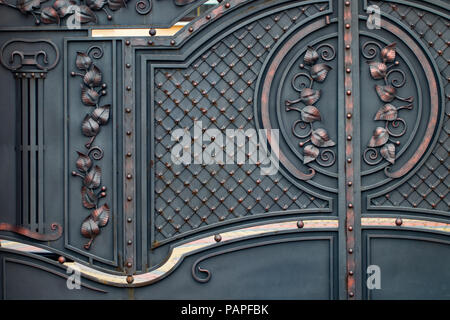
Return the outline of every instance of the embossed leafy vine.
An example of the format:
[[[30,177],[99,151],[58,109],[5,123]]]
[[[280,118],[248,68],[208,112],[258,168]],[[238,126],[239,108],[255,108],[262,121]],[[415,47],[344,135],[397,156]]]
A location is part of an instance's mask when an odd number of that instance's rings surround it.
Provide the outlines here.
[[[103,151],[100,147],[92,145],[102,126],[108,123],[110,115],[110,104],[100,106],[100,101],[102,96],[106,95],[106,84],[102,82],[102,74],[100,70],[93,62],[90,53],[91,51],[94,58],[100,58],[103,54],[101,47],[92,47],[86,52],[77,52],[76,63],[79,72],[71,72],[71,77],[80,76],[82,80],[81,100],[86,107],[94,107],[93,111],[87,114],[82,122],[82,133],[90,140],[85,144],[86,152],[77,151],[78,157],[76,163],[77,171],[73,171],[72,175],[81,178],[83,184],[81,188],[82,204],[85,208],[91,210],[90,215],[86,217],[81,226],[81,234],[90,241],[84,245],[85,250],[89,250],[96,236],[100,233],[100,228],[105,227],[109,221],[110,213],[110,209],[107,203],[100,205],[100,199],[106,196],[106,186],[100,188],[102,171],[100,167],[93,162],[103,159]]]
[[[400,146],[400,141],[395,141],[391,139],[403,136],[406,132],[407,126],[405,119],[399,117],[399,111],[405,109],[410,111],[413,107],[413,97],[404,98],[397,95],[397,89],[403,87],[406,82],[406,77],[403,71],[395,68],[400,64],[396,59],[396,42],[382,48],[378,43],[369,41],[364,44],[362,53],[364,57],[371,60],[375,58],[379,51],[381,61],[368,61],[370,75],[375,80],[383,80],[385,85],[376,85],[375,89],[380,100],[385,103],[376,113],[374,120],[385,122],[385,126],[376,127],[363,157],[366,163],[370,165],[374,165],[380,163],[383,158],[390,163],[394,165],[396,158],[396,146]],[[391,104],[395,100],[409,103],[407,105],[397,106]],[[401,80],[394,78],[390,81],[389,78],[393,73],[397,73],[401,76]],[[397,129],[401,126],[403,129],[399,132],[394,132],[393,129]],[[378,152],[381,156],[380,158]]]
[[[329,71],[333,68],[325,63],[317,63],[320,58],[325,61],[331,61],[335,56],[335,50],[330,44],[324,44],[315,49],[309,45],[303,59],[304,63],[300,64],[300,68],[307,71],[295,74],[292,79],[291,84],[294,90],[301,94],[297,100],[285,100],[286,111],[296,111],[300,113],[300,120],[296,120],[292,126],[292,132],[294,136],[300,139],[307,139],[300,142],[299,145],[303,150],[303,163],[306,164],[315,161],[320,165],[327,168],[335,163],[335,154],[329,147],[335,146],[335,142],[330,138],[326,129],[322,128],[314,128],[314,122],[323,120],[319,110],[315,105],[319,100],[321,96],[321,90],[312,89],[315,82],[321,83],[325,81]],[[293,106],[301,103],[305,105],[302,109]],[[307,82],[302,82],[298,83],[301,78],[307,79]],[[323,47],[325,49],[319,54],[319,49]],[[297,126],[300,128],[301,132],[296,131]]]
[[[50,5],[43,6],[41,5],[49,0],[16,0],[15,4],[10,3],[6,0],[0,0],[0,4],[12,8],[19,10],[23,14],[33,16],[37,25],[42,24],[60,24],[62,19],[67,19],[67,25],[73,26],[90,23],[97,23],[98,20],[95,12],[102,11],[105,13],[108,20],[113,20],[112,12],[122,9],[127,7],[129,0],[79,0],[78,2],[74,0],[56,0]],[[153,5],[153,0],[138,0],[135,5],[136,10],[140,15],[145,15],[151,12]],[[173,0],[175,5],[182,6],[192,3],[195,0]]]

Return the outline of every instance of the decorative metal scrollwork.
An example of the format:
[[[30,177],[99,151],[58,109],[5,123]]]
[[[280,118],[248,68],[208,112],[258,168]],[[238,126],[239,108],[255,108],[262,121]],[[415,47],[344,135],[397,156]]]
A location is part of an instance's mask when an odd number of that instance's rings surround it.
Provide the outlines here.
[[[81,92],[81,99],[84,105],[94,107],[93,111],[86,115],[82,123],[82,133],[90,139],[85,145],[86,150],[84,153],[77,151],[78,157],[76,163],[77,171],[73,171],[71,175],[81,177],[84,185],[81,187],[82,203],[85,208],[92,210],[91,214],[83,221],[81,228],[81,234],[90,240],[83,246],[86,250],[90,249],[91,245],[95,238],[100,232],[100,228],[105,227],[109,221],[110,213],[110,207],[105,203],[100,206],[99,202],[101,198],[106,197],[106,187],[102,186],[98,192],[97,190],[101,184],[101,169],[98,165],[94,165],[94,160],[101,160],[103,157],[103,151],[100,147],[92,145],[102,126],[107,124],[110,116],[110,105],[106,105],[100,106],[100,101],[102,96],[106,95],[106,84],[102,82],[102,74],[100,70],[93,62],[92,58],[97,59],[103,57],[103,51],[99,46],[94,46],[89,48],[86,52],[77,52],[76,65],[81,72],[71,72],[72,77],[79,76],[82,78],[83,86]]]
[[[113,20],[112,12],[117,11],[123,8],[127,8],[127,4],[130,0],[80,0],[78,4],[75,0],[55,0],[50,6],[41,7],[41,4],[48,0],[16,0],[15,4],[10,3],[5,0],[0,0],[0,5],[6,6],[18,10],[23,14],[33,16],[35,20],[36,25],[42,24],[60,24],[63,19],[67,19],[67,25],[78,25],[92,23],[97,23],[98,19],[95,11],[104,11],[108,20]],[[152,11],[153,5],[153,0],[137,0],[135,7],[137,12],[142,15],[147,15]],[[186,6],[195,0],[173,0],[175,5],[180,6]]]
[[[404,72],[399,69],[390,69],[399,66],[399,61],[396,61],[396,42],[382,48],[377,42],[369,41],[362,46],[362,54],[366,59],[373,60],[380,52],[381,61],[368,61],[370,75],[375,80],[384,80],[384,85],[376,85],[375,89],[380,100],[385,103],[377,112],[374,118],[377,121],[385,121],[384,127],[380,126],[375,129],[363,156],[364,161],[370,165],[375,165],[379,163],[384,159],[394,165],[396,158],[396,146],[400,146],[400,141],[395,141],[391,138],[398,138],[404,135],[407,130],[407,124],[405,120],[399,117],[399,111],[405,109],[410,111],[413,107],[413,97],[404,98],[397,95],[397,89],[403,87],[406,82],[406,77]],[[390,103],[396,100],[409,103],[405,105],[399,106],[398,107]],[[394,77],[394,74],[400,75],[400,78]]]
[[[317,90],[313,89],[314,82],[323,83],[327,77],[328,73],[332,68],[325,63],[316,63],[320,58],[325,61],[330,61],[334,59],[335,55],[335,51],[334,47],[328,44],[322,44],[315,49],[309,46],[304,56],[304,63],[300,64],[300,68],[308,71],[306,72],[301,72],[294,75],[291,82],[292,88],[296,91],[300,93],[300,98],[296,100],[285,100],[286,112],[292,111],[296,111],[300,113],[301,119],[294,122],[291,129],[293,135],[300,139],[307,139],[299,142],[299,146],[303,149],[303,163],[306,164],[315,161],[320,165],[324,167],[330,167],[335,163],[336,157],[334,151],[328,147],[335,146],[335,142],[330,138],[326,129],[313,127],[313,123],[321,120],[321,115],[319,110],[315,105],[321,97],[321,90]],[[306,106],[301,109],[292,106],[302,102]],[[309,141],[311,144],[306,145]]]

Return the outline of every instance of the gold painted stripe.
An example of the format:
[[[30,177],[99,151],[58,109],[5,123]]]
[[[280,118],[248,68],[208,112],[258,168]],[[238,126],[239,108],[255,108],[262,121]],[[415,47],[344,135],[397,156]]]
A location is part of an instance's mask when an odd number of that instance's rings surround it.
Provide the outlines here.
[[[402,225],[399,227],[406,227],[420,229],[428,230],[445,232],[450,234],[450,224],[439,222],[415,219],[406,219],[402,218]],[[397,227],[395,222],[396,222],[397,217],[381,218],[362,218],[361,222],[363,227],[378,226],[382,226]]]
[[[106,284],[121,286],[134,286],[148,284],[158,280],[174,269],[183,258],[194,251],[211,247],[217,243],[214,236],[209,236],[204,238],[199,239],[174,247],[171,252],[169,257],[166,262],[152,271],[134,276],[134,282],[130,285],[126,281],[126,276],[113,275],[108,273],[99,271],[95,269],[76,262],[65,262],[64,266],[79,270],[82,275],[88,278],[101,283]],[[297,224],[298,220],[254,226],[225,232],[220,234],[222,244],[230,241],[249,237],[298,229]],[[304,224],[302,229],[325,229],[338,230],[338,220],[329,220],[302,220]],[[38,252],[49,252],[49,251],[32,246],[12,241],[1,240],[1,245],[6,248],[19,251]]]
[[[203,249],[210,247],[217,243],[213,236],[210,236],[179,245],[172,250],[169,257],[165,263],[152,271],[134,276],[134,282],[130,286],[135,286],[147,284],[156,281],[174,269],[179,262],[186,256],[196,250]],[[297,220],[293,221],[256,226],[225,232],[220,234],[222,238],[221,243],[223,243],[242,238],[260,235],[270,233],[298,229],[297,224]],[[80,264],[76,263],[65,263],[65,265],[78,268],[81,274],[101,283],[116,285],[128,285],[126,281],[126,276],[117,276],[95,270],[95,269]],[[305,226],[301,229],[331,229],[336,230],[338,227],[338,220],[303,220]]]
[[[44,249],[40,248],[30,245],[18,242],[1,239],[0,240],[0,247],[8,249],[22,252],[39,253],[50,253],[49,251]]]

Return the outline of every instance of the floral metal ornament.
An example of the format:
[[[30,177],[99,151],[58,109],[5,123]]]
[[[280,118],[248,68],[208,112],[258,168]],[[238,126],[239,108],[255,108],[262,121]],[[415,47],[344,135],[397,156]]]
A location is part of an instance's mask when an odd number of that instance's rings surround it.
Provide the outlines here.
[[[321,94],[321,90],[312,89],[315,82],[321,83],[325,81],[332,67],[325,63],[316,63],[321,59],[325,61],[330,61],[334,59],[335,55],[335,50],[330,44],[324,44],[315,49],[309,45],[304,55],[302,64],[300,64],[300,68],[308,71],[295,74],[291,81],[293,89],[301,94],[297,100],[285,100],[286,111],[296,111],[300,113],[300,119],[294,122],[291,130],[294,136],[304,141],[298,143],[303,150],[303,163],[307,164],[314,161],[325,168],[333,165],[335,161],[335,153],[329,147],[335,146],[335,142],[330,138],[326,129],[322,128],[314,128],[312,123],[323,120],[318,107],[314,105],[320,100]],[[293,106],[302,102],[305,106],[301,109]],[[300,78],[306,78],[307,82],[301,82],[299,86],[297,83]],[[321,54],[317,51],[323,47],[325,47]],[[298,132],[298,127],[303,132]]]
[[[49,0],[16,0],[15,4],[10,3],[6,0],[0,0],[0,5],[2,5],[19,10],[23,14],[29,14],[33,16],[37,25],[42,24],[60,24],[62,20],[71,17],[73,24],[78,25],[92,23],[96,24],[98,20],[96,12],[103,11],[108,20],[113,20],[113,12],[127,7],[129,0],[79,0],[78,2],[74,0],[56,0],[50,5],[43,6],[41,5]],[[153,7],[153,0],[138,0],[135,5],[136,10],[140,15],[145,15],[151,12]],[[191,3],[195,0],[173,0],[176,6],[183,6]]]
[[[94,161],[103,159],[103,150],[97,146],[91,147],[102,126],[107,124],[110,116],[110,104],[100,106],[100,100],[106,93],[106,84],[102,82],[102,74],[100,70],[93,62],[89,52],[95,51],[92,56],[98,59],[103,55],[102,49],[96,46],[91,48],[86,52],[77,52],[76,65],[80,72],[71,72],[72,77],[79,76],[82,78],[81,100],[84,105],[90,107],[94,107],[94,110],[86,115],[81,126],[83,135],[89,138],[88,142],[85,144],[86,152],[77,151],[78,157],[76,163],[77,171],[73,171],[71,175],[80,177],[82,180],[81,195],[83,207],[92,211],[90,215],[86,217],[81,226],[81,234],[90,241],[84,245],[85,250],[89,250],[94,240],[100,233],[100,228],[105,227],[109,221],[110,213],[110,207],[105,203],[100,205],[100,199],[106,196],[106,187],[101,185],[101,181],[102,171],[100,166],[95,165]]]
[[[393,165],[396,160],[396,147],[400,146],[400,141],[395,141],[391,138],[397,138],[402,136],[406,133],[407,127],[406,121],[399,117],[399,111],[404,109],[411,110],[413,107],[413,97],[404,98],[397,95],[397,89],[403,87],[406,81],[406,77],[403,71],[393,68],[399,66],[399,62],[396,59],[396,43],[393,43],[383,48],[376,42],[369,41],[364,44],[362,53],[365,58],[370,59],[374,59],[379,51],[381,61],[368,61],[370,75],[375,80],[384,80],[384,85],[375,85],[376,92],[380,100],[385,103],[379,109],[376,113],[374,120],[379,121],[385,121],[385,127],[378,126],[374,131],[363,157],[366,163],[370,165],[375,165],[379,163],[384,159]],[[389,76],[395,72],[399,73],[402,77],[401,80],[395,79],[389,82]],[[396,100],[406,102],[407,105],[397,106],[390,103]],[[393,132],[390,128],[397,128],[401,125],[403,129],[398,133]],[[368,49],[368,54],[363,50]]]

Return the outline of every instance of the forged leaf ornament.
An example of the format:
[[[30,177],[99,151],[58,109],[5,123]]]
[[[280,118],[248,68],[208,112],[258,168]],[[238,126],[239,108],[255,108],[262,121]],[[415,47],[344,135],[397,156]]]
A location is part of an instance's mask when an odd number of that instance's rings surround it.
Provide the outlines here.
[[[91,22],[95,23],[97,22],[97,18],[95,14],[88,6],[84,5],[80,5],[79,7],[79,11],[75,16],[75,21],[80,23],[83,24]]]
[[[68,15],[73,13],[76,5],[76,2],[67,0],[57,0],[53,3],[53,7],[57,12],[61,19],[62,18]]]
[[[335,142],[329,138],[329,136],[326,130],[322,128],[320,128],[313,131],[312,132],[311,137],[311,141],[315,146],[320,147],[330,147],[335,145]]]
[[[41,14],[40,20],[44,23],[46,24],[50,24],[54,23],[59,24],[60,22],[60,18],[57,11],[54,8],[50,7],[46,7],[42,9]]]
[[[82,131],[85,136],[90,137],[96,136],[100,130],[100,126],[99,125],[90,115],[86,115],[82,123]]]
[[[92,64],[92,60],[88,55],[87,53],[81,52],[77,52],[76,63],[77,68],[81,70],[85,70],[89,69]]]
[[[94,10],[99,10],[105,5],[106,1],[107,0],[86,0],[86,3],[88,7]]]
[[[87,172],[92,166],[92,161],[90,157],[82,153],[77,151],[78,155],[78,158],[76,162],[77,169],[81,172]]]
[[[319,153],[319,149],[316,147],[312,145],[308,145],[304,147],[303,152],[304,156],[303,163],[305,164],[309,163],[313,161],[318,157]]]
[[[99,100],[100,95],[98,92],[91,88],[82,88],[82,93],[81,91],[82,97],[82,101],[85,105],[92,106],[96,106]]]
[[[82,224],[81,231],[82,235],[87,238],[91,239],[98,235],[100,231],[99,228],[98,224],[89,216],[90,217],[86,218]]]
[[[304,63],[308,65],[312,65],[315,64],[319,57],[319,55],[315,49],[313,47],[309,46],[308,46],[307,50],[304,56]]]
[[[389,137],[388,131],[385,128],[381,127],[377,127],[374,131],[373,135],[369,143],[369,146],[372,147],[378,147],[384,145],[388,141]]]
[[[101,125],[105,125],[108,122],[110,113],[110,105],[104,105],[104,106],[97,108],[92,112],[91,117]]]
[[[95,208],[98,201],[98,197],[97,196],[93,191],[85,186],[82,186],[81,192],[82,198],[82,203],[85,208],[90,209]]]
[[[394,100],[395,98],[396,93],[396,89],[393,86],[389,85],[382,86],[378,85],[375,86],[375,87],[378,95],[383,102],[390,102]]]
[[[316,64],[311,67],[311,76],[314,80],[318,82],[322,82],[326,79],[328,72],[332,69],[329,65],[325,64]]]
[[[396,163],[395,162],[395,145],[391,143],[387,144],[385,144],[380,150],[380,152],[383,157],[384,158],[392,164]]]
[[[40,7],[41,1],[39,0],[17,0],[16,5],[17,7],[21,12],[25,14],[29,12],[31,12],[35,9],[41,8]]]
[[[85,75],[83,78],[84,83],[88,86],[91,87],[97,87],[101,85],[102,79],[102,74],[98,68],[99,67],[93,66]]]
[[[398,113],[397,108],[391,104],[385,104],[384,106],[379,109],[374,119],[375,120],[381,120],[392,121],[397,119]]]
[[[107,204],[104,204],[104,205],[97,209],[93,211],[92,216],[93,220],[97,223],[99,227],[103,227],[106,226],[109,220],[110,213],[110,209]]]
[[[387,68],[386,64],[378,62],[369,62],[369,68],[372,78],[376,80],[383,79],[386,77]]]
[[[305,107],[301,110],[301,117],[303,122],[310,123],[315,121],[319,121],[321,120],[321,116],[319,110],[314,106],[310,105]]]
[[[317,102],[320,98],[320,90],[316,90],[308,88],[306,88],[301,91],[301,99],[304,103],[308,105],[312,105]]]
[[[383,60],[383,62],[392,62],[395,60],[396,56],[396,52],[395,47],[396,49],[396,44],[395,42],[387,46],[381,50],[381,56]]]
[[[83,182],[86,187],[90,189],[94,189],[98,188],[101,182],[101,168],[97,165],[89,171],[86,175]]]

